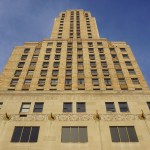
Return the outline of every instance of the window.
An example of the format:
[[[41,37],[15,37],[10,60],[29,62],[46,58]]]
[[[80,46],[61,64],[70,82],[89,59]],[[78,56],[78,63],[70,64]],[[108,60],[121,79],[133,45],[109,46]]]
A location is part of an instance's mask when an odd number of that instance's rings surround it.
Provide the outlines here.
[[[84,71],[82,70],[78,70],[78,74],[81,75],[85,74],[84,73]]]
[[[125,62],[126,66],[132,66],[132,63],[129,61],[127,61]]]
[[[99,56],[101,60],[105,60],[105,56],[106,55],[103,54],[99,55]]]
[[[120,63],[118,61],[114,61],[114,66],[116,67],[120,67]]]
[[[32,76],[34,72],[34,70],[28,70],[27,75],[28,76]]]
[[[89,53],[94,53],[94,49],[92,48],[88,48]]]
[[[78,62],[78,67],[83,67],[83,62]]]
[[[23,68],[23,67],[25,63],[26,62],[19,62],[18,67],[19,68]]]
[[[95,56],[93,55],[89,55],[89,58],[92,60],[96,59],[95,58]]]
[[[78,79],[78,83],[79,85],[84,84],[84,79]]]
[[[31,79],[27,79],[24,81],[24,85],[29,85],[31,83]]]
[[[34,52],[35,53],[40,53],[40,48],[36,48]]]
[[[35,67],[36,66],[36,62],[31,62],[30,65],[30,67]]]
[[[102,69],[103,68],[107,68],[107,62],[101,62]]]
[[[54,44],[52,42],[48,42],[47,45],[48,46],[52,46]]]
[[[97,42],[97,46],[102,46],[102,42]]]
[[[109,112],[116,112],[114,102],[107,102],[105,103],[106,107],[106,111]]]
[[[105,69],[101,70],[103,71],[103,75],[105,76],[109,76],[109,70]]]
[[[61,42],[57,42],[57,47],[61,47],[62,45],[62,43]]]
[[[18,82],[18,79],[12,79],[10,85],[11,86],[16,86]]]
[[[52,73],[53,76],[58,76],[58,70],[53,70]]]
[[[72,80],[70,79],[66,79],[65,81],[65,85],[71,85],[72,84]]]
[[[118,102],[120,110],[120,112],[129,112],[129,110],[127,102]]]
[[[72,112],[72,102],[64,102],[63,105],[63,112]]]
[[[134,70],[135,69],[128,69],[129,74],[131,75],[135,75],[136,74]]]
[[[123,73],[121,69],[116,69],[116,73],[120,75],[124,74]]]
[[[72,59],[72,55],[67,55],[67,60],[71,60]]]
[[[117,55],[115,54],[113,54],[111,55],[113,59],[117,59]]]
[[[109,48],[110,52],[115,52],[115,49],[113,48]]]
[[[51,50],[51,48],[47,48],[46,51],[46,53],[51,53],[52,48]]]
[[[49,60],[50,59],[50,55],[45,55],[44,58],[45,60]]]
[[[96,62],[90,62],[90,64],[91,68],[95,68],[96,66]]]
[[[40,86],[44,86],[45,84],[45,79],[39,79],[38,84]]]
[[[58,79],[51,79],[51,86],[56,86],[58,81]]]
[[[42,112],[43,111],[43,107],[44,103],[42,102],[35,102],[34,108],[33,112]]]
[[[71,75],[72,74],[72,70],[66,70],[66,75]]]
[[[126,49],[124,48],[120,48],[121,53],[122,52],[126,52]]]
[[[93,76],[97,76],[97,70],[91,70],[92,77]]]
[[[25,48],[24,51],[24,53],[29,53],[30,49],[31,48]]]
[[[147,104],[150,111],[150,102],[147,102]]]
[[[140,84],[138,78],[131,78],[133,84]]]
[[[47,70],[41,70],[40,76],[41,75],[42,76],[46,76],[47,74]]]
[[[29,112],[29,111],[31,104],[32,103],[28,103],[24,102],[26,103],[22,103],[20,111],[20,113],[25,113]]]
[[[70,126],[72,127],[68,126],[63,126],[62,129],[61,142],[64,143],[72,142],[73,143],[79,143],[77,142],[83,143],[88,142],[87,129],[87,127],[83,126]]]
[[[92,82],[93,86],[98,86],[99,84],[99,82],[97,78],[96,79],[92,79]]]
[[[67,68],[71,68],[72,64],[72,62],[66,62],[66,66]]]
[[[88,46],[91,47],[93,47],[93,43],[92,42],[88,42]]]
[[[123,58],[129,58],[128,54],[123,54],[123,56],[122,54]]]
[[[79,112],[86,112],[85,103],[86,102],[77,102],[76,105],[76,111]]]
[[[43,62],[43,66],[42,64],[43,68],[48,68],[49,62]]]
[[[27,59],[27,55],[22,55],[21,60],[26,60]]]
[[[61,48],[56,48],[56,53],[60,53],[61,52]]]
[[[14,129],[13,136],[12,134],[11,142],[37,142],[38,139],[39,129],[41,127],[37,126],[31,126],[33,127],[27,126],[26,127],[20,126],[16,126]]]
[[[109,78],[105,78],[104,81],[106,86],[111,86],[111,79]]]
[[[54,68],[58,68],[60,63],[58,62],[54,62],[53,66]]]
[[[59,60],[60,59],[60,55],[55,55],[55,60]]]
[[[110,130],[112,141],[113,142],[138,142],[138,140],[134,126],[110,126]]]
[[[126,84],[126,82],[124,78],[119,78],[118,81],[119,79],[119,84],[124,85],[122,84]]]
[[[2,109],[3,103],[4,102],[0,102],[0,109]]]
[[[18,77],[19,76],[21,75],[22,70],[16,70],[14,76]]]

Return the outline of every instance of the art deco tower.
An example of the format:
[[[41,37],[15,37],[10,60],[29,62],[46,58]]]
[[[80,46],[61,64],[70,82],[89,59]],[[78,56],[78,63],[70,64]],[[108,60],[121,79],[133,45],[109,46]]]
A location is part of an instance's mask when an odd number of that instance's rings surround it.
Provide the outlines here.
[[[22,46],[16,46],[13,51],[0,77],[0,131],[1,135],[0,142],[0,150],[9,149],[13,150],[28,149],[36,150],[59,149],[66,150],[71,149],[75,150],[79,149],[96,150],[130,150],[134,149],[139,150],[148,150],[150,145],[149,143],[150,133],[150,94],[149,89],[132,52],[128,44],[124,42],[113,42],[109,41],[105,38],[100,38],[95,18],[91,16],[90,12],[86,12],[82,10],[68,10],[59,14],[59,17],[55,19],[51,37],[39,42],[27,42]]]

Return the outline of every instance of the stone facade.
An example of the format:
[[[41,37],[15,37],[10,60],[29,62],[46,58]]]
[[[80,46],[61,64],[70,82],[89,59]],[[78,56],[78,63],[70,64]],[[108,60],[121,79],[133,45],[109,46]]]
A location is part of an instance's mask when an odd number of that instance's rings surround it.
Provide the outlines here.
[[[22,46],[16,46],[13,51],[0,77],[0,131],[1,135],[0,142],[0,150],[25,150],[29,149],[34,150],[59,149],[66,150],[70,149],[105,150],[123,150],[128,149],[145,150],[149,150],[150,126],[150,109],[148,103],[150,100],[150,91],[131,50],[128,44],[124,42],[111,42],[104,38],[100,38],[97,27],[95,18],[92,17],[90,13],[82,10],[68,10],[59,14],[59,17],[55,19],[51,37],[40,42],[27,42]],[[40,126],[37,142],[17,142],[15,143],[11,141],[15,126],[23,127]],[[83,126],[87,128],[87,142],[82,143],[80,142],[75,143],[71,142],[65,143],[62,142],[62,126],[75,127]],[[119,126],[123,127],[134,126],[137,135],[138,142],[112,142],[110,130],[110,126],[115,127]],[[65,102],[72,103],[72,112],[64,112],[63,106]],[[43,112],[34,112],[35,104],[38,102],[43,103]],[[85,112],[77,112],[77,102],[85,103]],[[115,112],[111,112],[106,109],[106,103],[114,103]],[[122,113],[119,102],[128,104],[128,111]],[[31,104],[26,113],[21,112],[23,102]]]

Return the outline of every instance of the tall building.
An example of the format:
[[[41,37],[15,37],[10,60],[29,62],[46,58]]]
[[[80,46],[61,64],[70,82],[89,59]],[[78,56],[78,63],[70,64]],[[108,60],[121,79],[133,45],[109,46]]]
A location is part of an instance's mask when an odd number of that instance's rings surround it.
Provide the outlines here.
[[[133,55],[129,45],[125,42],[112,42],[100,37],[95,18],[88,12],[81,10],[68,10],[59,14],[59,17],[55,19],[51,37],[47,38],[40,42],[25,42],[24,45],[15,47],[0,77],[0,150],[39,150],[56,149],[66,150],[70,149],[75,150],[79,149],[94,150],[134,150],[149,150],[150,145],[149,141],[150,135],[150,92],[147,84]]]

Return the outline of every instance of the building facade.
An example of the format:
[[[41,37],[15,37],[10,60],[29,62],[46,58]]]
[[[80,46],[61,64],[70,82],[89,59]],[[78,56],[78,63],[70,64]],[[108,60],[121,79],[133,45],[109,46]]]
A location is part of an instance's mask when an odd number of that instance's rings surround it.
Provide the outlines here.
[[[39,42],[26,42],[24,45],[15,47],[0,77],[0,132],[2,136],[0,138],[0,150],[36,150],[59,149],[66,150],[70,149],[105,150],[123,150],[127,149],[132,150],[149,150],[150,126],[150,94],[148,86],[142,74],[129,45],[124,42],[112,42],[104,38],[100,38],[95,18],[88,12],[81,10],[68,10],[59,14],[59,17],[55,19],[51,37]]]

